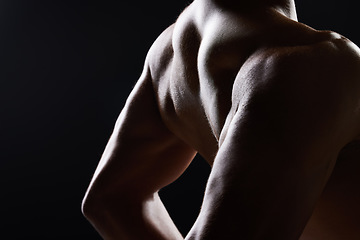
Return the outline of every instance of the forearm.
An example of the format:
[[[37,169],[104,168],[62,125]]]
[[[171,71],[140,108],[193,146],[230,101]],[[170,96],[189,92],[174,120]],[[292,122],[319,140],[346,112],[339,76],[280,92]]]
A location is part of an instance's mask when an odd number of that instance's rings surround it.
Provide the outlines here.
[[[157,193],[155,193],[152,198],[141,201],[125,197],[117,201],[105,201],[94,204],[89,203],[87,207],[84,207],[84,214],[104,239],[131,239],[168,240],[183,240],[183,238],[177,229],[166,210]]]

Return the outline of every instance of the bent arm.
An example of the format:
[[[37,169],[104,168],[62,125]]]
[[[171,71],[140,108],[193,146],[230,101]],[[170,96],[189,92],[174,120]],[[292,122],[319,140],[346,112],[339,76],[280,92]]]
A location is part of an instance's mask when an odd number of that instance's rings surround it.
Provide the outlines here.
[[[91,182],[83,202],[83,210],[84,214],[104,239],[181,239],[183,238],[172,221],[158,195],[158,190],[177,179],[187,167],[195,155],[195,151],[171,133],[162,122],[154,95],[149,69],[146,66],[144,72],[129,97],[118,119],[113,133],[108,143]]]
[[[220,239],[250,239],[254,240],[271,239],[295,240],[299,237],[312,213],[314,206],[322,191],[332,170],[335,160],[330,158],[322,163],[315,164],[310,169],[301,164],[301,160],[316,160],[309,155],[307,157],[284,151],[283,147],[265,143],[273,140],[267,138],[251,143],[248,137],[246,140],[239,136],[239,130],[227,137],[219,151],[211,172],[206,190],[201,212],[192,230],[186,238],[190,240],[201,239],[213,240]],[[241,144],[237,144],[233,141],[241,141]]]
[[[222,239],[242,239],[261,240],[265,239],[294,240],[299,238],[331,174],[340,149],[354,137],[355,116],[352,110],[354,106],[347,96],[339,94],[337,83],[342,79],[334,79],[334,74],[329,70],[322,72],[323,79],[317,79],[316,72],[317,64],[309,61],[301,61],[304,69],[298,68],[300,64],[288,65],[275,73],[266,75],[259,74],[260,79],[254,78],[253,88],[247,92],[237,89],[245,95],[238,104],[238,110],[231,121],[227,133],[215,159],[206,190],[201,212],[186,239],[190,240],[201,239],[211,240]],[[321,85],[321,80],[332,81],[333,85]],[[311,84],[318,83],[321,89]],[[273,79],[267,79],[268,75]]]
[[[243,239],[260,240],[264,239],[295,240],[299,238],[331,173],[334,166],[336,153],[328,150],[329,145],[315,146],[317,141],[312,141],[308,138],[309,142],[295,143],[294,138],[300,137],[288,135],[284,132],[284,136],[279,137],[280,132],[267,133],[262,131],[264,129],[255,128],[238,120],[239,125],[233,124],[217,155],[209,178],[201,211],[195,224],[186,239],[190,240],[201,239],[211,240],[222,239]]]

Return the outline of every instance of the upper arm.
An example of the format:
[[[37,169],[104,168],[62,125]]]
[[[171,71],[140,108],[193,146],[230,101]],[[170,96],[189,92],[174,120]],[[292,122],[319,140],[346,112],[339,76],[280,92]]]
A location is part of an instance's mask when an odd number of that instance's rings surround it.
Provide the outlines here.
[[[271,130],[264,132],[263,126],[268,119],[262,119],[255,123],[250,123],[238,113],[234,118],[227,135],[216,157],[209,179],[201,212],[195,226],[196,232],[206,239],[230,239],[232,235],[245,239],[282,239],[286,240],[297,239],[303,230],[328,179],[335,163],[334,150],[329,150],[330,144],[322,144],[316,139],[311,139],[317,135],[301,134],[302,126],[295,126],[299,130],[291,132],[298,134],[292,137],[291,133],[283,132],[281,127],[273,123]],[[304,140],[293,139],[298,137]]]
[[[260,66],[265,72],[238,73],[239,88],[233,87],[239,94],[237,101],[237,111],[229,123],[229,127],[217,154],[208,183],[201,212],[188,239],[198,235],[209,239],[230,238],[235,235],[247,239],[298,239],[302,232],[332,172],[338,152],[354,135],[356,116],[354,110],[356,99],[355,94],[351,97],[345,94],[348,87],[343,85],[343,81],[347,81],[342,74],[336,73],[336,68],[340,71],[336,62],[323,62],[327,59],[315,59],[309,55],[297,60],[287,58],[283,61],[271,60]]]
[[[357,135],[356,138],[359,139],[360,137],[360,48],[349,40],[345,40],[339,47],[340,51],[344,52],[345,58],[341,62],[343,69],[345,70],[344,75],[344,80],[348,80],[349,84],[349,87],[346,92],[349,100],[349,103],[352,107],[352,112],[356,115],[355,119],[356,123],[356,131]]]
[[[125,105],[116,122],[114,130],[103,154],[88,191],[88,196],[95,198],[113,198],[122,195],[124,192],[134,194],[141,197],[152,194],[173,181],[180,176],[194,157],[195,151],[169,131],[164,124],[161,119],[153,91],[151,75],[148,67],[146,64],[144,71],[127,100]]]

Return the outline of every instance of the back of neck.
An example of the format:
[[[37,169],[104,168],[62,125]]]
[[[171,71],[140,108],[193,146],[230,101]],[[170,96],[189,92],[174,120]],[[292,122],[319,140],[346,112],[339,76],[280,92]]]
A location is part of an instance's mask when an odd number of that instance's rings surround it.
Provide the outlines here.
[[[282,14],[291,19],[297,21],[297,16],[296,11],[295,4],[294,0],[194,0],[197,1],[201,1],[205,4],[210,4],[215,6],[221,9],[225,9],[231,11],[238,12],[244,14],[251,14],[265,8],[273,8],[278,11]]]

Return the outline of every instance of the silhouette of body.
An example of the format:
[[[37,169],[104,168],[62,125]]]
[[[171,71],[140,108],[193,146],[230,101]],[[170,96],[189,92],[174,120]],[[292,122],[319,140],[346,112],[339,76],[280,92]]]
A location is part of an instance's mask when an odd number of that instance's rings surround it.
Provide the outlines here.
[[[183,239],[166,211],[157,194],[158,190],[177,179],[189,165],[196,153],[201,154],[212,167],[201,211],[186,239],[298,239],[305,240],[360,239],[360,205],[359,144],[360,122],[360,51],[351,41],[336,33],[328,31],[319,31],[298,22],[293,0],[195,0],[180,16],[177,21],[160,35],[149,51],[143,73],[128,99],[100,162],[83,203],[83,213],[105,239]]]

